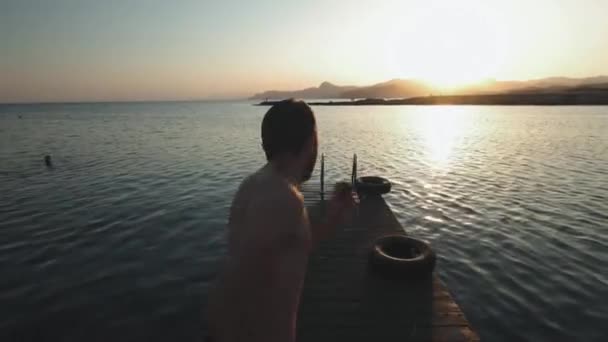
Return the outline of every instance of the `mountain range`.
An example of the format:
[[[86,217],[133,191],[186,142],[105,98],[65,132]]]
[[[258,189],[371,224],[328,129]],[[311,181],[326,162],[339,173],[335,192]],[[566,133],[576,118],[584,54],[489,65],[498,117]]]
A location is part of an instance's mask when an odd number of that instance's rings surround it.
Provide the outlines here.
[[[367,86],[341,86],[326,82],[321,83],[319,87],[312,87],[300,90],[286,91],[271,90],[253,95],[250,99],[281,99],[290,98],[315,99],[349,99],[372,98],[407,98],[432,95],[496,94],[513,93],[552,93],[559,92],[608,90],[608,76],[597,76],[584,78],[553,77],[523,81],[506,81],[488,80],[449,91],[445,91],[421,81],[412,79],[395,79]]]

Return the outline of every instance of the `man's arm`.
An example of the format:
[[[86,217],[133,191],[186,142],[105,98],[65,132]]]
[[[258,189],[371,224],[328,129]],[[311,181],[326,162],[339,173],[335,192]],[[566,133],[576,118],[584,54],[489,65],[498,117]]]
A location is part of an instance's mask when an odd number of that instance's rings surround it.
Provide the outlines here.
[[[330,219],[329,217],[323,222],[317,222],[311,225],[310,229],[311,231],[311,250],[316,248],[320,242],[326,239],[334,232],[336,228],[339,223],[336,219]]]
[[[348,187],[337,188],[329,202],[328,205],[327,215],[323,222],[318,222],[311,226],[311,234],[312,248],[315,249],[319,242],[329,237],[335,230],[337,226],[347,221],[346,216],[348,216],[353,208],[360,202],[356,193],[352,192],[352,188]]]
[[[257,332],[248,340],[255,341],[294,341],[297,311],[303,283],[305,275],[310,247],[310,236],[308,226],[308,220],[301,197],[295,192],[287,192],[257,202],[252,208],[251,217],[255,226],[254,232],[265,232],[260,252],[260,265],[267,270],[268,281],[267,288],[262,291],[265,295],[258,311],[251,318]]]

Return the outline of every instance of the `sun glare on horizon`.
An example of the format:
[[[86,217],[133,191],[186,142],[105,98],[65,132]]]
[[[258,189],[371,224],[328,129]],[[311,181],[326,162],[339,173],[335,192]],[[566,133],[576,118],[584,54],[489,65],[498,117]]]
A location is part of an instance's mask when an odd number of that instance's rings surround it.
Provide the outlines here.
[[[554,77],[583,78],[608,74],[608,46],[605,42],[608,31],[604,13],[608,13],[608,1],[594,0],[511,0],[409,0],[351,1],[341,0],[318,2],[286,1],[277,7],[271,0],[235,6],[229,2],[185,1],[179,3],[135,1],[119,2],[62,1],[11,1],[0,13],[0,43],[3,48],[0,66],[0,80],[0,102],[142,101],[147,100],[239,99],[270,90],[292,91],[314,86],[326,81],[336,85],[364,87],[396,79],[419,80],[429,86],[418,93],[449,94],[484,86],[484,80],[527,80]]]
[[[415,78],[428,83],[435,87],[447,90],[479,82],[485,79],[492,78],[501,73],[501,66],[508,55],[507,25],[492,9],[479,6],[455,7],[444,6],[440,8],[431,7],[425,8],[415,15],[415,19],[404,24],[396,22],[389,23],[385,30],[392,33],[385,41],[385,49],[391,73],[402,78]]]

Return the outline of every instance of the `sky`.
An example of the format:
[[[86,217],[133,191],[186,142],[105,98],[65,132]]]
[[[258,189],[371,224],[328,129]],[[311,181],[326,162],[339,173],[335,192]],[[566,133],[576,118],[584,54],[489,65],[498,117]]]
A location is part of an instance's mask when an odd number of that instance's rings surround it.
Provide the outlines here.
[[[424,0],[339,0],[225,1],[47,0],[0,0],[0,102],[26,102],[168,100],[245,97],[267,89],[294,89],[317,85],[324,81],[345,85],[366,85],[395,78],[418,78],[438,85],[453,86],[487,78],[504,80],[537,78],[553,76],[583,77],[608,74],[608,0]]]

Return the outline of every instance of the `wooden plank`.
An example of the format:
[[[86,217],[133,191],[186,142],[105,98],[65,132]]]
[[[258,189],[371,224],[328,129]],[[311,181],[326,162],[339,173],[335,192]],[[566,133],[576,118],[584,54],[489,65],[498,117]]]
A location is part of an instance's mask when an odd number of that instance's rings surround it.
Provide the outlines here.
[[[368,254],[375,239],[382,234],[404,232],[402,227],[382,197],[363,198],[358,213],[351,224],[341,227],[333,238],[321,243],[310,259],[302,296],[297,327],[298,341],[469,341],[478,341],[477,336],[471,328],[464,315],[443,284],[435,276],[426,280],[404,282],[385,279],[373,273],[368,267]],[[302,189],[313,222],[317,222],[323,213],[323,203],[313,184]]]

